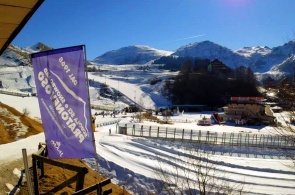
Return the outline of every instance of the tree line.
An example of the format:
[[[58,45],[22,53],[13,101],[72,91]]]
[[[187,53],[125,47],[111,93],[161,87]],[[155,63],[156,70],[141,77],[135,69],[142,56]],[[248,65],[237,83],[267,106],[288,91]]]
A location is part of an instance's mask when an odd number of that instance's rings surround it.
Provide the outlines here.
[[[203,63],[206,61],[200,61],[203,62],[199,64],[192,60],[188,60],[181,65],[179,74],[174,78],[166,81],[165,86],[164,94],[175,104],[202,104],[214,107],[223,106],[228,102],[231,96],[259,96],[260,94],[256,87],[256,80],[254,74],[250,68],[242,67],[244,66],[239,67],[225,75],[219,76],[218,71],[213,72],[209,72],[207,68],[208,64]]]

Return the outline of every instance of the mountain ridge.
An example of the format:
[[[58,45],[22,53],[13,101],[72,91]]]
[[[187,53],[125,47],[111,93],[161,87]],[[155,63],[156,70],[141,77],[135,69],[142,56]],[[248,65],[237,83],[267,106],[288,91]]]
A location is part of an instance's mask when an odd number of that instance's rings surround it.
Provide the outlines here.
[[[150,61],[160,57],[163,56],[170,55],[172,52],[162,50],[158,50],[154,48],[148,46],[142,45],[133,45],[135,46],[130,46],[119,48],[120,49],[110,51],[103,54],[97,57],[92,61],[99,64],[114,64],[118,65],[129,64],[144,64]]]
[[[107,64],[117,65],[128,64],[138,64],[140,65],[149,64],[153,61],[163,56],[170,56],[168,55],[179,56],[206,58],[211,60],[218,59],[231,68],[236,68],[240,66],[250,67],[257,76],[258,82],[269,76],[275,79],[279,79],[286,76],[293,74],[293,67],[295,64],[295,39],[280,46],[271,48],[264,46],[243,47],[235,51],[228,48],[207,40],[205,41],[192,43],[182,46],[173,52],[171,51],[160,50],[144,45],[134,45],[120,48],[116,50],[112,50],[101,55],[90,61],[92,65]],[[14,67],[19,66],[31,66],[30,55],[32,53],[54,49],[46,45],[43,43],[39,42],[30,47],[22,48],[12,45],[9,46],[0,57],[0,66],[10,66]]]

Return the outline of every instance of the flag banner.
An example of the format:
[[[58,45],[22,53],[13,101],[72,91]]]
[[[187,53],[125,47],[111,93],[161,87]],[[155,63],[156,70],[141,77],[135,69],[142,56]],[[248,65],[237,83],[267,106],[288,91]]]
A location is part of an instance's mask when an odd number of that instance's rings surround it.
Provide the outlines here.
[[[53,159],[60,158],[95,158],[95,151],[93,141],[93,136],[91,126],[91,119],[87,83],[84,62],[84,57],[83,46],[76,46],[31,54],[37,93],[41,115],[49,158]]]

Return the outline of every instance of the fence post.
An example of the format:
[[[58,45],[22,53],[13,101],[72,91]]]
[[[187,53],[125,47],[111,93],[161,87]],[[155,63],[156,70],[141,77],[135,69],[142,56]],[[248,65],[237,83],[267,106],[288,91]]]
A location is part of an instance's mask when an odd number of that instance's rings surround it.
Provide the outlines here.
[[[287,145],[285,145],[289,148],[293,148],[293,147],[295,143],[292,141],[289,140],[291,139],[287,138],[286,134],[284,137],[286,141],[286,142]]]
[[[239,147],[239,149],[241,149],[241,145],[242,135],[240,132],[238,135],[237,143]]]
[[[206,143],[205,141],[206,144],[210,143],[209,140],[210,142],[209,137],[209,131],[207,131],[206,136]]]
[[[254,141],[255,138],[255,145],[257,147],[258,144],[257,142],[258,142],[257,134],[255,134],[253,135],[253,141]],[[254,138],[254,137],[256,137]],[[252,143],[253,143],[253,142]]]
[[[281,149],[282,139],[283,137],[279,136],[279,135],[277,135],[278,136],[278,145]],[[281,139],[280,139],[281,138]],[[280,141],[281,140],[281,141]]]
[[[159,128],[158,126],[157,132],[157,136],[159,139]]]
[[[23,160],[25,169],[25,174],[27,182],[28,190],[29,195],[34,195],[34,192],[32,184],[31,175],[29,172],[28,161],[27,157],[27,153],[26,149],[22,149]]]
[[[261,146],[261,138],[263,137],[264,140],[264,137],[263,135],[260,135],[259,142],[259,146]],[[263,139],[262,144],[262,148],[264,148],[264,142],[263,144],[264,141]]]
[[[151,137],[151,125],[149,128],[149,137]]]
[[[176,128],[174,130],[174,140],[175,140]]]
[[[166,140],[167,138],[167,133],[168,127],[166,127]]]
[[[201,137],[202,139],[201,130],[199,130],[199,131],[198,138],[198,142],[201,143]]]
[[[127,124],[125,124],[125,128],[123,133],[124,135],[128,135],[127,126]]]
[[[132,131],[132,135],[135,136],[135,124],[133,124]]]
[[[85,174],[83,173],[79,173],[78,176],[79,174],[78,179],[76,183],[76,191],[82,190],[84,185],[85,178]]]
[[[222,138],[222,145],[225,145],[226,135],[225,131],[224,133],[223,131]]]
[[[248,149],[249,145],[249,134],[248,132],[245,136],[245,141],[244,139],[245,145]],[[247,142],[247,140],[248,140],[248,141]]]
[[[191,130],[190,139],[192,142],[192,137],[193,131]]]
[[[33,178],[34,182],[34,187],[35,195],[39,195],[39,190],[38,181],[37,166],[37,160],[33,158],[32,159],[33,174],[34,180]]]
[[[233,148],[234,137],[234,133],[231,133],[230,136],[230,144]]]
[[[182,142],[184,139],[184,130],[183,128],[182,137]]]
[[[275,140],[273,140],[271,135],[268,135],[267,140],[267,146],[270,146],[272,149],[273,146],[273,142],[274,144]],[[270,142],[269,144],[269,140],[270,138]]]

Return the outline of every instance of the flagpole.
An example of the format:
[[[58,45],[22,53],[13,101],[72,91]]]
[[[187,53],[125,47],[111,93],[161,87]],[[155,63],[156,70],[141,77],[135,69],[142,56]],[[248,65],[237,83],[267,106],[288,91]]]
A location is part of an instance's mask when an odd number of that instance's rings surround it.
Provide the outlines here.
[[[89,83],[88,76],[87,65],[86,61],[87,63],[86,54],[86,47],[87,46],[83,45],[84,59],[84,65],[86,80],[87,91],[89,106],[89,111],[90,121],[92,122],[91,116],[92,118],[91,108],[89,88]],[[98,174],[99,177],[99,173],[98,158],[98,154],[97,154],[95,141],[94,132],[91,127],[92,137],[93,145],[95,153],[96,170]],[[99,182],[99,178],[98,176],[98,180]]]

